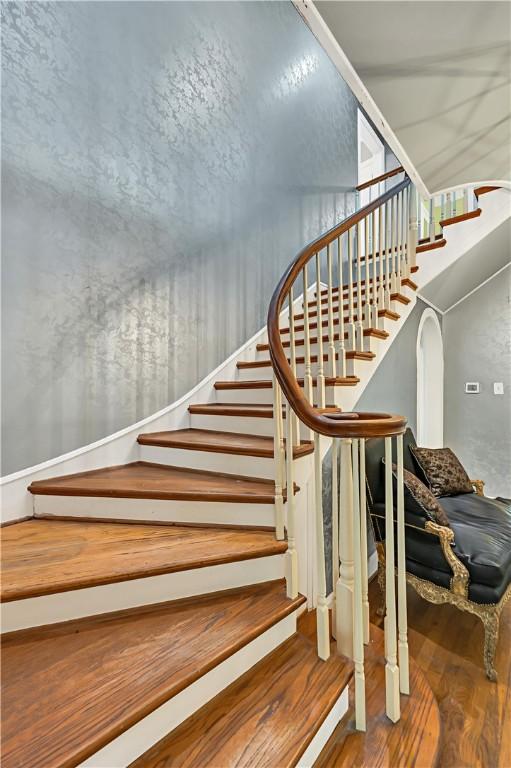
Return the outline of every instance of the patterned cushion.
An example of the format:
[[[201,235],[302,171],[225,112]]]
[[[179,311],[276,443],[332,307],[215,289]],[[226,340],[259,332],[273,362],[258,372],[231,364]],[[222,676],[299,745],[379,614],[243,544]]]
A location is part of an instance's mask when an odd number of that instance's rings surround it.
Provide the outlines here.
[[[473,493],[474,489],[465,470],[451,449],[447,448],[438,449],[422,448],[411,446],[410,448],[434,496],[449,496],[467,493]]]
[[[444,510],[438,501],[428,488],[411,472],[404,468],[403,470],[404,492],[405,516],[407,512],[411,513],[419,518],[426,518],[440,525],[449,527],[450,525],[448,518]],[[395,507],[397,502],[397,465],[392,463],[394,493],[393,498]],[[382,457],[382,463],[385,464],[385,459]]]

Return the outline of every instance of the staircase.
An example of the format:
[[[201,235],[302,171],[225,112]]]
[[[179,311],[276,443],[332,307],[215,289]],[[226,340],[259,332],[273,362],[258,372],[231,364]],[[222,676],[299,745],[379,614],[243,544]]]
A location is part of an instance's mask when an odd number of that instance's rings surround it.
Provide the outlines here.
[[[237,361],[237,379],[214,382],[214,401],[190,405],[188,427],[138,435],[138,461],[33,481],[28,489],[33,498],[34,518],[5,527],[2,532],[3,698],[2,758],[4,768],[159,766],[310,766],[317,760],[348,707],[348,683],[355,680],[357,727],[365,728],[363,641],[368,642],[367,567],[360,556],[365,540],[363,500],[357,490],[364,437],[374,428],[399,440],[402,419],[372,414],[355,417],[348,413],[414,305],[417,286],[415,252],[439,259],[448,235],[443,228],[479,215],[473,211],[441,211],[438,224],[433,203],[430,232],[419,229],[415,244],[412,189],[406,178],[377,199],[392,207],[392,240],[383,242],[384,220],[377,223],[378,200],[356,214],[355,226],[371,221],[358,241],[347,242],[349,271],[341,258],[335,273],[328,237],[326,266],[317,261],[314,283],[300,266],[301,287],[285,274],[287,310],[274,299],[269,317],[269,338],[257,345],[255,358]],[[331,450],[339,452],[341,475],[331,481],[338,500],[351,494],[356,523],[353,542],[334,498],[334,573],[341,559],[334,619],[330,628],[325,579],[320,460]],[[307,601],[318,605],[318,641],[300,630],[298,619]],[[307,562],[311,516],[316,516],[315,584],[311,593]],[[434,710],[417,708],[416,719],[407,724],[422,738]],[[342,603],[348,589],[352,602],[349,618]],[[394,596],[387,592],[387,610],[392,613]],[[475,189],[476,198],[492,188]]]

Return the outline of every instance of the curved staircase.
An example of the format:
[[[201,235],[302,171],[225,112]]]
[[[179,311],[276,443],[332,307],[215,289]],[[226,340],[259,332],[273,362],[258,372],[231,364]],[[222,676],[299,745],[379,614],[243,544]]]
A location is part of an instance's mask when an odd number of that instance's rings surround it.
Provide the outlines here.
[[[287,541],[278,514],[292,497],[301,528],[294,536],[306,537],[307,485],[328,447],[277,396],[273,379],[275,349],[271,339],[258,345],[255,359],[238,361],[236,380],[215,382],[212,402],[190,404],[188,427],[138,435],[140,461],[31,482],[35,518],[3,528],[2,598],[3,618],[3,702],[2,755],[4,768],[160,766],[245,766],[346,765],[352,757],[330,758],[332,743],[321,753],[348,708],[348,685],[353,678],[355,665],[328,640],[329,651],[319,659],[313,637],[297,628],[297,618],[305,608],[303,571],[295,574],[292,548],[300,547],[290,535],[290,509],[286,513]],[[417,267],[411,262],[383,308],[375,303],[368,322],[367,308],[383,274],[364,266],[361,257],[356,280],[338,285],[307,287],[306,301],[289,299],[291,310],[278,333],[299,393],[309,390],[311,419],[348,428],[350,411],[373,370],[414,305]],[[430,258],[438,258],[448,236],[443,229],[468,218],[464,213],[441,221],[439,234],[418,240],[417,252],[433,251]],[[438,715],[432,702],[423,715],[408,720],[417,740],[430,733],[427,720]],[[381,663],[382,649],[366,666],[366,680]],[[292,469],[291,482],[283,482],[282,460]],[[376,263],[386,255],[382,252],[364,252]],[[358,337],[352,328],[367,318]],[[418,677],[411,661],[412,681]],[[435,748],[428,746],[433,765]]]

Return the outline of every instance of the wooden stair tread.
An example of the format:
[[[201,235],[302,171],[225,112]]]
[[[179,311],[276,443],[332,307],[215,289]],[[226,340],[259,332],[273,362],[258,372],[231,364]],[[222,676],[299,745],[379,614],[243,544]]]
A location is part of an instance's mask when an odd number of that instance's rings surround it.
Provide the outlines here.
[[[166,447],[172,447],[188,450],[195,450],[261,457],[274,458],[274,437],[211,430],[191,429],[180,430],[141,434],[138,438],[139,444]],[[312,441],[305,441],[301,445],[293,447],[293,454],[295,458],[312,453],[314,449]]]
[[[130,524],[99,522],[34,519],[9,526],[1,530],[2,558],[1,601],[4,602],[123,581],[284,553],[287,548],[286,542],[276,540],[273,531],[170,525]]]
[[[378,311],[378,317],[385,317],[396,321],[400,319],[400,315],[392,310],[384,309]],[[298,332],[304,331],[304,325],[295,325],[295,333]],[[317,321],[309,323],[309,329],[316,329],[318,324]],[[289,327],[285,327],[280,329],[281,334],[289,334]],[[329,320],[327,319],[321,322],[321,327],[329,327]],[[333,320],[333,325],[335,326],[339,325],[339,318],[337,315]],[[343,321],[347,324],[348,322],[348,316],[346,314]],[[354,317],[354,322],[358,321],[358,316],[355,312]]]
[[[333,648],[331,657],[325,662],[319,659],[313,643],[302,635],[296,634],[231,685],[133,763],[129,768],[163,768],[168,765],[183,768],[217,768],[258,766],[258,768],[289,768],[295,766],[326,718],[332,706],[348,683],[352,674],[352,664],[336,654]]]
[[[390,295],[391,301],[397,301],[403,304],[407,304],[410,303],[410,299],[399,292],[395,292]],[[339,313],[339,305],[337,299],[331,308],[334,316]],[[305,315],[302,312],[294,315],[294,320],[296,321],[303,320]],[[322,307],[321,314],[323,316],[328,316],[329,311],[327,305]],[[311,309],[309,312],[309,318],[317,317],[317,309]],[[349,304],[345,302],[343,305],[344,311],[344,316],[349,309]],[[353,303],[354,310],[358,305],[356,298]]]
[[[245,381],[241,380],[216,382],[214,387],[218,390],[233,390],[256,389],[271,389],[273,386],[273,380],[249,380]],[[349,376],[345,377],[325,377],[326,386],[355,386],[359,381],[358,377],[354,376]],[[304,386],[304,381],[302,377],[297,379],[300,386]],[[317,379],[313,376],[313,386],[317,386]]]
[[[203,404],[196,404],[189,406],[189,412],[193,414],[212,415],[240,417],[273,418],[273,408],[272,404],[258,404],[214,403],[207,403]],[[342,411],[339,407],[332,404],[321,410],[327,410]],[[283,408],[283,418],[286,415],[285,408]]]
[[[346,353],[346,359],[355,360],[362,360],[369,361],[373,360],[377,355],[373,352],[367,351],[347,350]],[[272,366],[271,359],[267,359],[248,362],[239,367],[246,369],[255,369],[263,367],[268,367]],[[296,364],[304,364],[306,358],[302,357],[296,357]],[[316,363],[318,360],[318,355],[315,354],[310,356],[311,363]],[[328,362],[328,354],[323,354],[323,360]],[[338,359],[339,357],[338,353],[336,352],[335,358]]]
[[[389,334],[388,332],[382,329],[372,328],[364,328],[363,333],[364,337],[372,337],[384,340],[388,338]],[[256,347],[257,351],[269,351],[269,343],[258,343]],[[305,342],[304,338],[295,339],[295,346],[304,346]],[[283,340],[282,344],[285,349],[290,346],[289,340]],[[317,336],[310,338],[310,344],[316,344],[318,340]],[[243,367],[247,367],[248,363],[240,362],[236,365],[241,368]],[[324,343],[328,343],[329,339],[328,335],[324,335],[322,339]],[[334,337],[334,341],[338,341],[340,334],[335,332]],[[343,338],[348,339],[349,335],[347,331],[346,331]]]
[[[440,226],[444,227],[448,226],[468,220],[479,217],[482,213],[482,209],[478,208],[473,211],[471,211],[458,215],[450,217],[440,221]]]
[[[349,289],[349,284],[344,284],[342,288],[343,290],[343,297],[348,299]],[[321,302],[328,302],[328,289],[321,289],[320,295],[325,297]],[[360,283],[362,295],[366,293],[366,280],[362,279]],[[332,295],[335,296],[339,294],[339,286],[334,286],[332,289]],[[358,286],[358,282],[354,281],[352,284],[354,292],[356,296]],[[309,306],[316,306],[317,302],[316,297],[308,302]],[[401,278],[401,284],[406,285],[406,278]],[[379,275],[377,278],[377,283],[381,282]]]
[[[476,198],[484,194],[500,189],[500,187],[496,186],[480,186],[482,187],[475,188],[474,191]]]
[[[183,468],[147,462],[134,462],[134,463],[42,480],[33,482],[28,489],[34,494],[150,499],[233,502],[274,503],[274,483],[270,480],[195,469]]]
[[[418,245],[416,251],[418,253],[420,253],[444,247],[448,242],[443,238],[431,242],[427,242],[421,245]],[[412,268],[412,272],[416,271],[416,269]]]
[[[314,764],[316,768],[352,768],[356,766],[371,768],[386,768],[397,766],[436,767],[440,749],[441,725],[439,707],[431,687],[417,663],[410,656],[410,696],[400,696],[401,718],[397,723],[393,723],[385,716],[385,660],[383,631],[371,624],[370,629],[371,642],[365,648],[365,671],[367,715],[366,732],[356,731],[352,690],[350,688],[350,709],[336,728]]]
[[[305,600],[300,596],[294,600],[287,599],[283,580],[91,618],[43,628],[23,630],[4,637],[2,642],[3,690],[2,768],[54,768],[78,764],[300,606]]]

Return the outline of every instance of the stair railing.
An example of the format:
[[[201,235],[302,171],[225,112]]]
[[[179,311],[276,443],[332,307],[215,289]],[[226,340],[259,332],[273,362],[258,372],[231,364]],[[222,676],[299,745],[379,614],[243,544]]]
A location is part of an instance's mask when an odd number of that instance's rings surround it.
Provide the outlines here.
[[[442,238],[443,227],[463,218],[477,217],[480,213],[477,194],[478,185],[464,185],[433,194],[429,199],[417,198],[418,235],[419,243],[433,242]]]
[[[343,412],[329,404],[327,394],[334,383],[352,383],[347,353],[364,350],[364,339],[381,326],[382,319],[391,309],[394,299],[414,268],[417,239],[417,205],[415,191],[408,177],[305,247],[288,267],[273,294],[268,313],[268,338],[274,373],[274,446],[277,537],[288,537],[287,574],[288,595],[294,598],[298,592],[298,563],[294,491],[293,447],[303,439],[314,440],[314,481],[317,639],[318,655],[325,660],[330,656],[330,621],[327,597],[323,505],[323,456],[331,448],[332,464],[332,540],[334,621],[332,628],[339,652],[355,660],[356,728],[365,731],[364,644],[369,642],[365,441],[372,437],[385,437],[386,524],[386,607],[385,630],[386,666],[386,713],[394,723],[400,718],[400,693],[409,693],[404,531],[403,436],[406,418],[384,413]],[[395,577],[395,534],[397,538],[398,607],[396,611]],[[303,311],[297,316],[295,296],[302,296]],[[281,327],[281,317],[288,317],[287,327]],[[397,519],[394,513],[394,494],[397,498]]]

